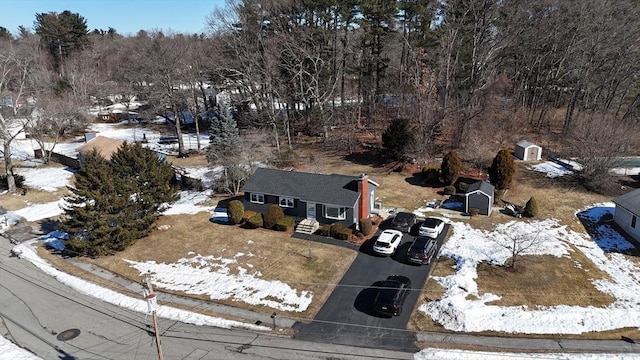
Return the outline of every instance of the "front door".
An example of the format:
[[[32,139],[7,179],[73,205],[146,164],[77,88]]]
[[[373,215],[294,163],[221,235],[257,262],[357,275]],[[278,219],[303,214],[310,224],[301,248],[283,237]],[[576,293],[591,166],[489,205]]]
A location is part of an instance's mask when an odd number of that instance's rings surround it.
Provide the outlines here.
[[[307,218],[310,219],[316,219],[316,203],[312,202],[307,202]]]

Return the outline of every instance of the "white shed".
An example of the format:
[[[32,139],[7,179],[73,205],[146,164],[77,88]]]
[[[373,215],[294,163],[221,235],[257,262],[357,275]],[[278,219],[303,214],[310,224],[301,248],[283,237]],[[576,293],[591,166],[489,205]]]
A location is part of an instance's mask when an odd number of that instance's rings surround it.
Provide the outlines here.
[[[514,153],[516,157],[524,161],[537,161],[541,160],[542,147],[541,147],[530,142],[526,140],[520,140],[516,145]]]
[[[638,242],[640,242],[640,222],[638,219],[640,216],[640,189],[635,190],[627,193],[613,199],[615,204],[614,221],[621,229]]]

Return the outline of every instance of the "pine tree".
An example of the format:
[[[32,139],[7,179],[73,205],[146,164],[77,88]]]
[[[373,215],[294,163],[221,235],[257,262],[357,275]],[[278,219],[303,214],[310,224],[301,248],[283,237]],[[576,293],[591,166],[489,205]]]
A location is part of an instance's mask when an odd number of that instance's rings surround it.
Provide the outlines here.
[[[60,75],[65,75],[62,67],[63,61],[68,57],[71,52],[81,49],[89,42],[86,19],[77,13],[73,13],[67,10],[60,13],[53,12],[45,13],[36,13],[36,20],[34,24],[34,29],[36,34],[40,35],[42,43],[46,47],[53,59],[54,68],[58,71]]]
[[[395,119],[385,130],[382,135],[382,144],[388,151],[390,156],[395,159],[400,160],[404,157],[407,148],[413,140],[413,134],[410,128],[408,119],[401,118],[399,119]]]
[[[169,184],[174,174],[170,166],[162,162],[153,151],[143,148],[138,144],[130,144],[124,143],[112,157],[111,162],[107,161],[94,151],[85,156],[83,163],[75,176],[75,186],[69,188],[73,195],[64,198],[69,205],[65,210],[65,218],[58,228],[71,234],[66,244],[69,254],[76,255],[100,256],[124,250],[138,239],[148,234],[166,203],[174,201],[176,196],[175,189]]]
[[[235,194],[238,192],[242,184],[250,174],[248,170],[242,163],[242,156],[243,148],[237,124],[230,111],[225,105],[220,105],[219,114],[211,121],[210,136],[210,143],[207,155],[207,159],[210,164],[221,164],[223,167],[223,175],[219,185],[220,190]]]
[[[68,188],[74,194],[64,198],[68,206],[65,210],[65,220],[59,225],[59,229],[67,232],[71,235],[66,247],[71,255],[82,255],[97,256],[109,253],[109,247],[106,243],[107,239],[109,218],[112,218],[114,213],[118,213],[120,208],[119,204],[123,201],[117,195],[117,180],[111,174],[108,163],[98,152],[94,150],[83,157],[83,164],[76,173],[74,185]]]
[[[225,105],[221,105],[218,114],[211,120],[210,135],[210,143],[207,158],[209,163],[216,164],[221,163],[230,158],[237,158],[241,155],[242,144],[237,124],[230,111]]]
[[[441,166],[441,175],[443,182],[447,185],[454,185],[458,178],[462,169],[462,162],[456,151],[452,151],[447,153],[443,159]]]
[[[515,162],[511,153],[508,149],[502,149],[497,154],[493,161],[489,171],[490,182],[499,190],[505,190],[509,188],[511,184],[516,171],[516,167]]]

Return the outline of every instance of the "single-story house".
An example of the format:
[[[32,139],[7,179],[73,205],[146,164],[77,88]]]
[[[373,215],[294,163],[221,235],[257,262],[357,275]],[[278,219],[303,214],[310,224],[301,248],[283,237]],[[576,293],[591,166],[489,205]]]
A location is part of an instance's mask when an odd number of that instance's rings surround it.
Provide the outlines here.
[[[112,156],[122,145],[124,141],[103,136],[98,135],[99,136],[92,137],[90,136],[86,138],[90,138],[85,144],[81,145],[76,149],[78,153],[78,159],[80,164],[82,164],[82,157],[95,149],[99,154],[107,160],[110,160]]]
[[[526,140],[522,140],[517,143],[515,148],[514,155],[518,158],[524,161],[537,161],[541,160],[542,149],[541,147],[530,142]]]
[[[627,193],[613,199],[615,205],[614,218],[614,222],[624,230],[629,235],[638,242],[640,242],[640,221],[637,220],[640,218],[640,189],[635,190]]]
[[[494,186],[488,182],[484,181],[478,181],[470,185],[465,195],[465,212],[469,213],[471,208],[476,208],[479,210],[479,214],[484,215],[490,215],[494,201]]]
[[[373,181],[365,174],[354,176],[321,174],[282,170],[270,168],[258,168],[243,186],[245,209],[265,213],[271,204],[276,204],[283,208],[285,215],[299,219],[312,219],[324,224],[341,223],[348,227],[358,227],[360,219],[369,218],[372,213],[376,197],[376,188],[380,185]]]

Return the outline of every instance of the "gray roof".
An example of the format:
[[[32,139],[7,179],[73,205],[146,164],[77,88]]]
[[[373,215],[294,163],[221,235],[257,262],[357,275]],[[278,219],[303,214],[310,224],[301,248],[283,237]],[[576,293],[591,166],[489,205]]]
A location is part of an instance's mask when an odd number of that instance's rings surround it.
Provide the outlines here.
[[[636,189],[613,199],[614,203],[630,211],[635,214],[640,214],[640,189]]]
[[[469,186],[467,192],[467,194],[478,190],[483,192],[488,195],[493,195],[494,193],[494,186],[488,182],[484,181],[477,181]]]
[[[539,146],[529,141],[525,140],[522,140],[518,142],[517,145],[518,146],[522,148],[526,148],[531,146],[535,146],[539,147]]]
[[[356,205],[359,198],[358,187],[357,181],[360,177],[331,174],[332,175],[280,170],[269,168],[258,168],[252,176],[247,180],[242,189],[245,192],[290,197],[310,202],[342,206],[352,207]],[[376,184],[369,181],[369,186],[376,186]]]

